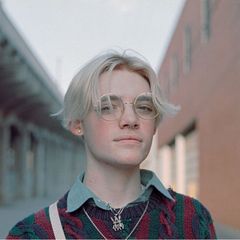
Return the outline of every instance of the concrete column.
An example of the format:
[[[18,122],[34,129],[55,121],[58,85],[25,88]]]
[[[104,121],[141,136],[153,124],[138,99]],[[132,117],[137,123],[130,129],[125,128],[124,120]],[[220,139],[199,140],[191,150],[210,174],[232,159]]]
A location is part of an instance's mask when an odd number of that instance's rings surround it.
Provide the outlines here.
[[[11,115],[6,118],[0,120],[2,123],[0,136],[1,140],[1,153],[2,163],[1,169],[2,171],[1,175],[3,179],[2,183],[4,191],[3,196],[4,202],[11,203],[18,195],[19,188],[18,173],[19,166],[18,165],[18,154],[19,132],[17,126],[19,122],[15,115]]]
[[[45,164],[45,148],[44,143],[42,138],[38,136],[37,140],[36,153],[36,157],[35,159],[36,163],[36,168],[35,175],[36,173],[35,180],[36,178],[35,189],[35,195],[38,197],[43,197],[44,195],[45,189],[44,191],[45,185]]]
[[[31,176],[33,168],[31,160],[28,155],[29,154],[30,144],[30,139],[28,131],[22,126],[21,125],[21,130],[19,147],[18,152],[17,154],[19,158],[18,161],[20,166],[19,173],[19,193],[18,195],[23,198],[26,198],[31,196],[32,189],[31,182],[32,181]]]
[[[58,136],[54,136],[53,147],[54,145],[54,151],[52,161],[53,165],[52,166],[52,172],[53,172],[55,177],[53,178],[52,179],[52,187],[51,191],[52,195],[55,195],[55,193],[58,195],[62,195],[62,189],[65,187],[66,175],[67,168],[66,167],[67,163],[63,161],[63,152],[61,146],[60,140],[56,137]]]
[[[48,196],[50,195],[51,183],[51,178],[53,173],[52,172],[51,166],[52,162],[52,147],[53,147],[52,145],[49,137],[47,137],[45,141],[46,145],[46,175],[45,181],[46,189],[46,195]]]
[[[56,196],[56,194],[58,194],[60,186],[58,185],[62,185],[59,182],[59,170],[60,172],[62,168],[60,159],[58,159],[59,155],[59,150],[57,147],[56,139],[54,134],[49,133],[47,143],[48,141],[47,150],[47,180],[46,184],[47,188],[47,195],[50,196]]]
[[[11,193],[12,189],[9,189],[9,167],[8,156],[10,137],[10,130],[8,125],[0,125],[0,200],[1,204],[6,204],[10,202],[11,200]]]
[[[50,138],[49,134],[45,135],[45,141],[46,151],[45,156],[46,162],[46,166],[45,170],[46,174],[45,181],[45,195],[48,196],[50,195],[51,184],[52,174],[53,174],[51,166],[52,164],[52,149],[53,147]]]
[[[175,144],[176,150],[176,177],[177,191],[184,194],[186,193],[186,147],[185,138],[181,135],[177,135],[179,136],[176,136]]]
[[[44,170],[44,174],[43,185],[44,196],[48,196],[48,190],[49,174],[49,162],[50,158],[49,157],[49,153],[51,146],[48,145],[50,145],[49,136],[48,132],[45,130],[42,131],[43,134],[41,136],[43,146],[44,162],[43,166]]]

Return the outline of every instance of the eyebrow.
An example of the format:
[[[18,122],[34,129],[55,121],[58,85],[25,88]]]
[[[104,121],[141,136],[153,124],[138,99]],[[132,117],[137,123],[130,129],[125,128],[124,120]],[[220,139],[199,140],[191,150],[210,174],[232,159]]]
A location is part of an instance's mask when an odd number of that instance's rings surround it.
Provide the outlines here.
[[[125,96],[113,93],[114,92],[107,92],[109,93],[105,93],[99,96],[102,97],[108,95],[114,95],[119,97],[123,99],[124,98],[130,98],[130,96]],[[143,92],[136,95],[135,96],[134,98],[137,98],[135,97],[142,95],[140,96],[144,96],[148,97],[147,93],[148,95],[149,93],[152,94],[151,91],[147,91],[149,92]]]

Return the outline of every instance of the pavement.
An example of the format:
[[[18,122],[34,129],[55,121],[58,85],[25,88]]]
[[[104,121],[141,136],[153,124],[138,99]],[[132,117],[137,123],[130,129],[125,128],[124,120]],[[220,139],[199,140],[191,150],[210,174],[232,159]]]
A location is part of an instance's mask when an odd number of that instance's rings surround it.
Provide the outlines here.
[[[58,197],[54,196],[56,197],[51,196],[53,197],[43,198],[36,198],[24,200],[20,200],[13,203],[15,204],[4,206],[0,206],[0,239],[5,238],[11,228],[19,221],[36,211],[49,205],[58,199]],[[240,239],[240,230],[233,229],[227,226],[217,223],[215,223],[216,232],[219,239]]]
[[[57,197],[50,197],[46,198],[35,198],[23,200],[21,200],[14,202],[14,204],[4,206],[0,206],[0,239],[5,238],[11,228],[19,221],[23,219],[34,212],[35,212],[49,205],[58,199]]]
[[[240,229],[234,229],[230,227],[219,223],[214,223],[218,239],[240,239]]]

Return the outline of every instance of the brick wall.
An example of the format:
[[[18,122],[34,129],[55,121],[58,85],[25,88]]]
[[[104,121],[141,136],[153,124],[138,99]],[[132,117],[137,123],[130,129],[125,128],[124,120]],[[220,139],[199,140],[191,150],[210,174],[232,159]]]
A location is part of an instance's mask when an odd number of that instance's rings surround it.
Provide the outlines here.
[[[204,1],[187,1],[174,33],[165,57],[159,71],[159,79],[171,102],[181,105],[182,110],[176,117],[165,119],[159,127],[159,147],[169,143],[178,133],[182,133],[189,126],[194,122],[199,134],[200,172],[200,200],[208,207],[216,221],[236,228],[240,228],[240,223],[239,219],[240,211],[240,206],[238,202],[240,199],[240,179],[239,175],[240,165],[240,56],[240,1],[232,0],[210,0],[211,14],[210,23],[211,29],[209,39],[204,41],[201,34],[201,29],[202,17],[201,8]],[[189,72],[184,72],[184,32],[187,25],[191,30],[191,66]],[[179,64],[177,78],[172,79],[171,67],[172,61],[172,56],[177,57]]]

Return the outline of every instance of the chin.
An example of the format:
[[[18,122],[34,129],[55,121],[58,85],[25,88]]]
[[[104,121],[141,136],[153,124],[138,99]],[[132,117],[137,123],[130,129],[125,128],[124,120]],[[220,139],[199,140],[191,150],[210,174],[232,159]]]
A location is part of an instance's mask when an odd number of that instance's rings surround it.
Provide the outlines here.
[[[141,155],[141,157],[139,156],[134,155],[136,156],[127,155],[129,156],[123,156],[117,159],[116,159],[115,163],[117,163],[119,165],[129,167],[135,167],[140,165],[144,160],[144,158],[143,160]]]

